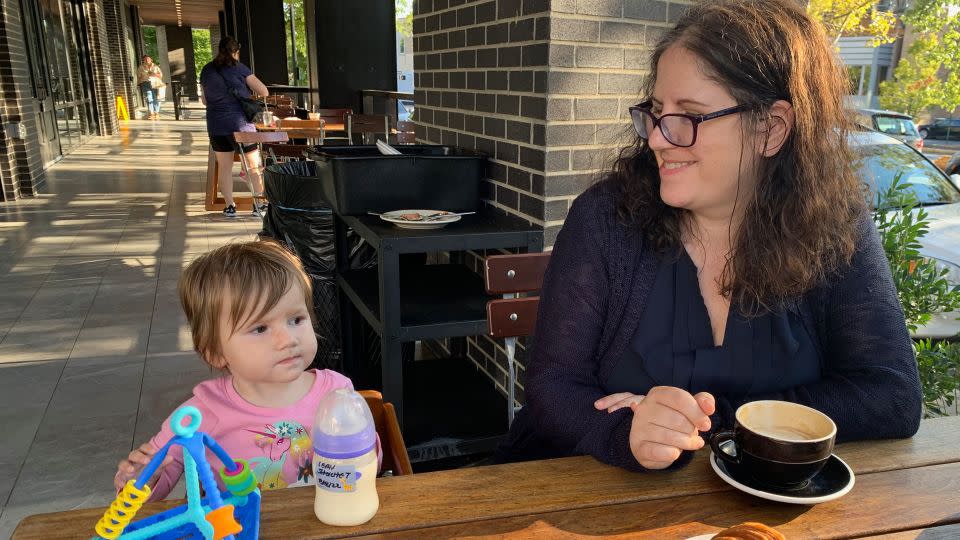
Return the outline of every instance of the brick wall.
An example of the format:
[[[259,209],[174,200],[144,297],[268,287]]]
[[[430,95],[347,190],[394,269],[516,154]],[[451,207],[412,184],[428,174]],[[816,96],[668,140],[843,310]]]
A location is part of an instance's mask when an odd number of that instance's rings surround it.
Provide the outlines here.
[[[8,201],[31,195],[44,187],[45,179],[38,135],[38,105],[33,93],[27,57],[19,2],[5,1],[0,4],[0,124],[21,122],[26,126],[27,136],[24,140],[13,138],[0,128],[0,200]]]
[[[416,0],[414,6],[414,55],[417,137],[424,142],[478,149],[492,157],[489,177],[485,183],[484,198],[494,206],[544,228],[545,246],[552,247],[572,200],[602,175],[631,132],[625,109],[637,101],[650,49],[691,1],[630,0]],[[468,341],[468,354],[502,391],[506,386],[505,354],[501,344],[481,335]],[[522,402],[523,350],[520,346],[518,400]]]
[[[118,133],[118,123],[116,113],[115,90],[112,64],[114,60],[109,45],[109,30],[107,24],[104,4],[105,0],[85,0],[84,5],[84,13],[86,17],[88,46],[90,50],[90,58],[93,75],[93,92],[97,110],[99,130],[99,135],[110,135]]]
[[[131,76],[135,69],[135,60],[130,58],[126,47],[127,33],[123,11],[128,8],[123,0],[103,0],[104,17],[107,40],[107,46],[111,60],[111,73],[114,95],[122,97],[132,118],[136,103],[134,81],[131,80]]]

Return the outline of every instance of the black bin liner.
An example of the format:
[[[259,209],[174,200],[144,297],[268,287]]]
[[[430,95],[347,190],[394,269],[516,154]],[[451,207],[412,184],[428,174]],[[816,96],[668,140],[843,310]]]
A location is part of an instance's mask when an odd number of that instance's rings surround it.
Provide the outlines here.
[[[314,321],[317,327],[318,351],[314,363],[314,367],[340,369],[339,304],[335,280],[336,260],[333,212],[319,195],[319,185],[315,173],[315,164],[310,161],[294,161],[267,166],[265,170],[265,193],[270,205],[265,216],[262,236],[270,237],[284,244],[299,257],[312,281],[314,302]],[[350,267],[356,269],[376,266],[376,250],[351,231],[347,231],[350,250]]]

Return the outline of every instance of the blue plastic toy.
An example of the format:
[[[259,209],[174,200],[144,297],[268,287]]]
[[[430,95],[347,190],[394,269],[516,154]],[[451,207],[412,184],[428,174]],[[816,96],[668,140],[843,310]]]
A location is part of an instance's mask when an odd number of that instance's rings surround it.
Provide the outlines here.
[[[234,459],[206,433],[197,431],[203,417],[196,407],[188,406],[177,410],[170,419],[171,427],[176,436],[157,452],[137,478],[129,481],[95,527],[97,538],[109,540],[139,540],[146,539],[169,540],[191,538],[210,540],[257,540],[259,530],[260,496],[256,478],[245,461]],[[147,484],[174,444],[183,447],[185,481],[187,493],[187,504],[149,517],[134,523],[130,523],[141,506],[149,499],[151,489]],[[220,492],[205,454],[208,447],[224,464],[219,474],[228,491]],[[208,496],[200,498],[200,483]],[[180,423],[186,417],[191,421],[186,427]]]

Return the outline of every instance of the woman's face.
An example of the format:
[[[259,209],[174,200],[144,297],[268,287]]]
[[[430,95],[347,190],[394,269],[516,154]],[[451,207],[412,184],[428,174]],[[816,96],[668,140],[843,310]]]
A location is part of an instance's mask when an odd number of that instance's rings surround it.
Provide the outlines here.
[[[235,61],[236,60],[239,61],[239,56],[240,58],[239,51],[239,50],[232,52],[231,55]]]
[[[695,144],[690,147],[677,147],[666,140],[659,128],[650,134],[648,143],[656,156],[661,181],[660,194],[663,201],[670,206],[689,210],[698,216],[721,219],[731,219],[738,198],[740,207],[751,197],[756,181],[747,171],[752,171],[755,158],[750,147],[743,144],[744,135],[741,114],[732,114],[698,124]],[[652,97],[654,116],[672,113],[683,113],[693,115],[704,115],[738,105],[732,96],[718,83],[704,75],[697,57],[681,46],[672,46],[660,57],[657,67],[657,76]]]
[[[148,57],[144,57],[144,64],[148,66],[152,65],[153,62],[151,57],[147,56]]]

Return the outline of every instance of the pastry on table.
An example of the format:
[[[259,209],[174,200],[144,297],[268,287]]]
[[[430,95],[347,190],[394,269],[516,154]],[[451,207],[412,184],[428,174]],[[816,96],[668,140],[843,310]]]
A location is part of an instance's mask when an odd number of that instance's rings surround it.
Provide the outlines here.
[[[774,529],[761,523],[751,522],[746,522],[723,530],[717,533],[712,540],[785,540],[785,536]]]

